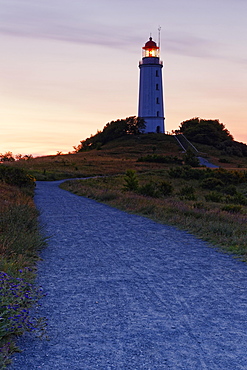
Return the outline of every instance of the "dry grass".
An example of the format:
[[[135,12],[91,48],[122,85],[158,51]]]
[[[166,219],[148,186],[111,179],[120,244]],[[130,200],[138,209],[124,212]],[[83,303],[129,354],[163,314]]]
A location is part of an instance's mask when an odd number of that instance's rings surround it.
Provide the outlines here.
[[[41,320],[29,316],[29,308],[36,304],[40,293],[33,283],[36,271],[35,264],[38,258],[37,252],[44,244],[44,240],[40,234],[37,218],[38,214],[33,202],[31,189],[21,189],[16,186],[8,185],[0,181],[0,292],[0,364],[0,368],[3,369],[10,363],[10,355],[17,350],[15,343],[15,336],[21,334],[26,330],[33,330],[40,329]]]
[[[127,169],[132,169],[140,172],[168,168],[169,165],[154,163],[137,162],[137,159],[143,156],[155,154],[160,155],[183,157],[183,154],[174,137],[170,135],[148,134],[147,135],[131,136],[120,138],[105,145],[99,150],[95,150],[71,154],[40,157],[32,159],[12,162],[9,165],[26,169],[38,180],[57,180],[66,178],[96,176],[99,175],[112,175],[121,173],[125,173]],[[229,163],[220,163],[221,153],[219,150],[203,145],[196,144],[199,150],[205,153],[204,155],[213,163],[223,168],[247,168],[247,158],[225,158]]]

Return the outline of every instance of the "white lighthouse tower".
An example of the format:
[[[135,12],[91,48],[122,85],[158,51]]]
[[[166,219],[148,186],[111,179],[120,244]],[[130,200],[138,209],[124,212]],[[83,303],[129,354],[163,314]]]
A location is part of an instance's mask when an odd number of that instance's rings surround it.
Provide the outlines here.
[[[151,36],[143,48],[142,60],[139,64],[140,71],[139,94],[139,101],[138,116],[145,120],[146,127],[145,132],[148,133],[154,132],[159,133],[164,133],[165,129],[164,120],[165,122],[164,113],[163,93],[162,80],[162,73],[163,63],[160,61],[159,54],[160,49],[152,39]]]

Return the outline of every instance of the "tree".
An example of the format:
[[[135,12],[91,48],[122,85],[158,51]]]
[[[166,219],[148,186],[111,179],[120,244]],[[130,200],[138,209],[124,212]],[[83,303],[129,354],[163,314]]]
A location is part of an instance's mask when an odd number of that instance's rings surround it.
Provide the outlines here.
[[[139,182],[135,171],[131,169],[127,170],[124,178],[125,182],[123,189],[123,190],[130,191],[137,191],[139,186]]]
[[[1,154],[0,152],[0,161],[5,162],[11,162],[15,161],[14,156],[13,158],[13,154],[10,150],[9,152],[4,153],[6,154]]]
[[[128,118],[110,122],[105,125],[102,131],[98,131],[95,135],[90,137],[83,141],[81,143],[78,147],[73,148],[78,152],[86,150],[93,149],[97,148],[98,149],[103,145],[110,141],[126,135],[137,135],[143,133],[145,129],[145,124],[143,119],[138,117],[133,116]]]
[[[180,125],[178,132],[182,133],[190,140],[201,143],[210,145],[217,146],[221,143],[227,141],[233,141],[233,138],[229,131],[224,127],[226,126],[218,121],[220,120],[209,120],[203,119],[196,117],[186,121],[183,121]]]

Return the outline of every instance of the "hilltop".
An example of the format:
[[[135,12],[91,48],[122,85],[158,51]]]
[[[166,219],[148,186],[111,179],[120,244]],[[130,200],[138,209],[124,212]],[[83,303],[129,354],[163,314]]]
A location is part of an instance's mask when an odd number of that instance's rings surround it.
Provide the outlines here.
[[[45,156],[12,162],[7,162],[9,165],[23,168],[27,170],[38,180],[55,180],[65,178],[110,175],[119,173],[123,173],[128,169],[132,169],[140,172],[171,167],[172,163],[137,162],[140,157],[151,155],[176,157],[182,160],[185,157],[182,149],[173,135],[157,134],[141,134],[139,135],[127,135],[108,142],[99,148],[70,154],[61,154],[50,156]],[[193,142],[192,142],[200,152],[200,155],[205,157],[212,163],[223,168],[232,169],[247,168],[247,157],[240,157],[224,153],[219,149],[212,146]]]

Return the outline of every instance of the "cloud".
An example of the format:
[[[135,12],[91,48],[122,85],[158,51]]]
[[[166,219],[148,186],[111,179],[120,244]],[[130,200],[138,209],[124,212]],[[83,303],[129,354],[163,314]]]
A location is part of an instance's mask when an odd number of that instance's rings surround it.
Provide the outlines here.
[[[169,51],[172,53],[178,54],[186,56],[204,58],[219,58],[215,50],[219,50],[220,46],[218,43],[209,39],[205,39],[187,34],[187,35],[178,34],[174,34],[169,36],[165,37],[162,43],[162,47],[167,51]]]
[[[120,48],[128,46],[133,38],[130,34],[128,36],[121,31],[120,27],[114,25],[114,33],[113,28],[106,19],[99,20],[90,13],[90,9],[81,2],[75,1],[71,5],[65,0],[59,2],[54,0],[50,3],[46,1],[39,2],[35,1],[21,1],[21,3],[13,0],[9,0],[7,4],[2,5],[2,11],[0,17],[0,33],[11,36],[55,40],[82,44],[89,45],[87,44],[104,46],[112,48]]]
[[[143,23],[143,18],[136,15],[143,11],[139,5],[133,2],[131,9],[126,6],[125,2],[121,1],[111,4],[111,0],[99,0],[92,2],[77,0],[7,0],[0,0],[1,13],[0,16],[0,33],[11,36],[38,39],[54,40],[85,45],[90,45],[101,46],[116,49],[128,49],[129,52],[136,52],[137,45],[142,45],[144,41],[142,35],[150,24]],[[227,49],[221,42],[214,39],[212,33],[206,36],[199,35],[194,35],[188,32],[184,32],[180,27],[175,31],[162,30],[162,51],[189,57],[218,59],[222,58],[231,59],[226,55]],[[239,63],[245,64],[246,60],[239,60]],[[169,26],[174,28],[174,23]]]

